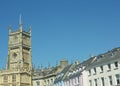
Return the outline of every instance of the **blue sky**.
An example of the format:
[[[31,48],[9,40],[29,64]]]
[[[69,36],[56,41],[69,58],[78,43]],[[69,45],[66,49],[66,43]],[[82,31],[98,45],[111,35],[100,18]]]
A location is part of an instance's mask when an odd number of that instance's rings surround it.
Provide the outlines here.
[[[27,31],[30,25],[32,25],[32,57],[33,63],[37,66],[43,64],[44,67],[47,67],[48,63],[50,63],[52,67],[62,59],[68,59],[69,63],[73,62],[77,59],[81,61],[81,62],[87,59],[88,59],[90,54],[95,55],[97,55],[108,51],[116,47],[120,47],[120,0],[1,0],[0,3],[0,38],[1,42],[0,47],[0,67],[5,66],[8,52],[8,25],[12,25],[13,30],[15,30],[20,27],[19,26],[19,15],[22,14],[22,20],[24,28]]]

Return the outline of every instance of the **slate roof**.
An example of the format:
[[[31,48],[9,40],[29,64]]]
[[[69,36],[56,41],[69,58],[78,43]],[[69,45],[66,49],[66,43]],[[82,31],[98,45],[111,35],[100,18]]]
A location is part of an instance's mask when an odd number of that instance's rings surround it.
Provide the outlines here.
[[[120,47],[116,48],[115,48],[105,53],[101,54],[97,56],[96,55],[96,59],[90,66],[90,67],[95,66],[98,64],[105,63],[109,61],[114,60],[120,58]]]
[[[54,82],[55,83],[57,83],[63,80],[66,75],[66,74],[69,70],[71,68],[72,64],[70,65],[69,65],[62,70],[61,73],[58,74]]]
[[[81,75],[82,74],[82,70],[83,72],[86,68],[88,66],[94,61],[95,57],[92,57],[87,60],[83,61],[83,62],[78,64],[74,64],[74,66],[70,69],[68,74],[67,75],[64,80],[68,80],[68,79],[76,77]]]
[[[80,75],[82,70],[80,71],[79,71],[79,67],[81,67],[81,64],[77,64],[79,65],[74,65],[74,67],[70,70],[68,76],[64,79],[66,80],[70,78],[73,78]],[[77,69],[78,71],[76,71]]]
[[[46,68],[42,69],[35,69],[33,73],[33,77],[38,76],[44,76],[48,74],[52,69],[53,71],[53,68]]]
[[[57,66],[53,68],[49,73],[50,74],[55,73],[56,74],[60,72],[58,71],[61,67],[62,66]]]
[[[81,65],[82,66],[89,66],[92,62],[93,64],[93,62],[96,57],[95,56],[90,58],[89,59],[82,62]]]

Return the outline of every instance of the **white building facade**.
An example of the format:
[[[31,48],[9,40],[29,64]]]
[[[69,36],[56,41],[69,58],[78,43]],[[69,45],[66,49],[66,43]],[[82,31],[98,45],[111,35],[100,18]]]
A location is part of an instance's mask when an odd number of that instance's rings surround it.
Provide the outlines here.
[[[107,53],[102,54],[97,56],[96,59],[93,64],[91,64],[88,68],[87,66],[88,77],[87,81],[89,85],[87,86],[120,86],[120,48],[116,48],[112,50],[107,52]]]

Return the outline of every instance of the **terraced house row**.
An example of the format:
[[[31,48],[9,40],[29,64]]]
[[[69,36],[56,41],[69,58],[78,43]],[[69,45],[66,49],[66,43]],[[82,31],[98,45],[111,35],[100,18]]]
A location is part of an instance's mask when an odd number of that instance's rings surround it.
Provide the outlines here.
[[[55,67],[41,68],[37,68],[32,67],[32,58],[31,36],[31,26],[28,31],[24,31],[23,28],[21,18],[20,19],[20,25],[18,29],[19,30],[13,31],[11,27],[9,27],[9,32],[8,51],[8,55],[7,60],[6,69],[4,69],[0,70],[0,86],[120,86],[120,47],[116,48],[113,49],[105,53],[101,54],[97,56],[93,56],[91,57],[87,60],[80,63],[78,59],[75,63],[68,64],[68,61],[66,60],[61,60],[59,65],[53,66]]]
[[[33,81],[34,85],[32,86],[120,86],[120,48],[118,47],[119,48],[115,48],[110,51],[107,52],[103,54],[101,54],[97,56],[90,57],[88,60],[84,61],[81,63],[78,61],[72,64],[68,64],[64,65],[64,67],[58,73],[58,69],[62,67],[58,66],[56,66],[56,67],[52,69],[46,74],[40,77],[41,76],[34,77],[33,75]],[[44,72],[46,70],[41,70],[41,72],[39,70],[39,73]],[[68,62],[64,60],[63,62],[65,63],[69,63]],[[53,71],[54,69],[54,72],[50,72]]]

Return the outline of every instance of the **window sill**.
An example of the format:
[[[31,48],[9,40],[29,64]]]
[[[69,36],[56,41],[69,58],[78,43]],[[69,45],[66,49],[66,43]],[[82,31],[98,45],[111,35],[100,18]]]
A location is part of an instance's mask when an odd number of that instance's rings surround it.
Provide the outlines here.
[[[120,86],[120,84],[116,84],[118,85],[114,85],[116,86]]]
[[[109,72],[112,70],[110,69],[108,70],[106,71]]]
[[[87,75],[90,76],[92,75]]]
[[[113,69],[116,70],[119,68],[117,67],[115,68]]]

